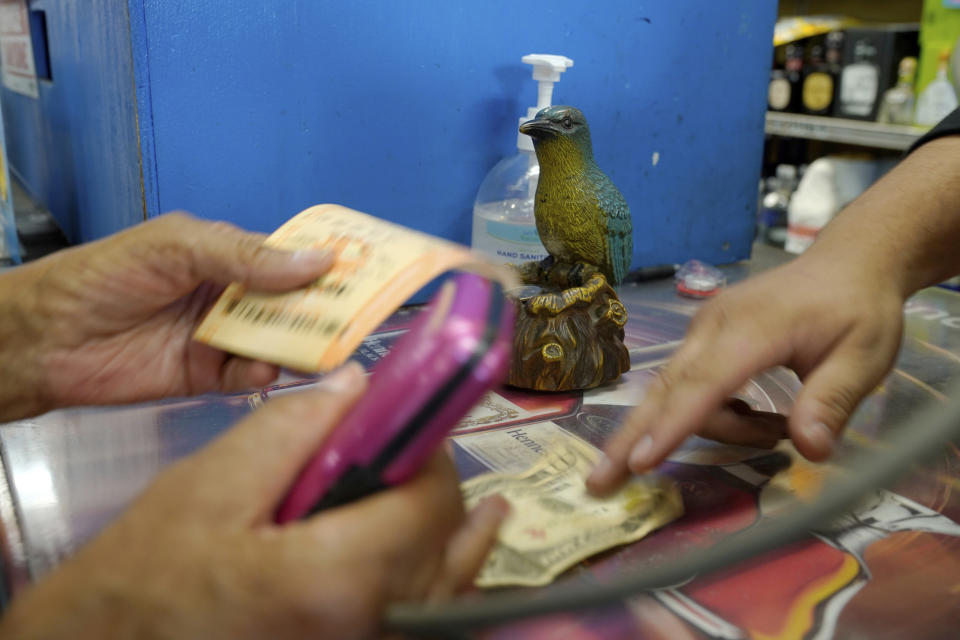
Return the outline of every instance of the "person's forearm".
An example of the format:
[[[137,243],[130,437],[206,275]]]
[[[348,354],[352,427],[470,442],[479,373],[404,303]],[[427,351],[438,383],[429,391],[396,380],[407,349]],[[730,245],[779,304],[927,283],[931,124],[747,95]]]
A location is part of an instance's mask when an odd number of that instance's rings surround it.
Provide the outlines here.
[[[825,228],[809,251],[810,257],[827,255],[875,271],[875,277],[888,279],[905,298],[921,288],[938,283],[960,272],[960,136],[949,136],[934,140],[920,147],[851,204]]]
[[[37,285],[41,270],[35,264],[9,270],[0,274],[0,423],[41,413],[50,409],[44,397],[44,375],[40,356],[43,331],[39,326],[33,311],[39,291]]]

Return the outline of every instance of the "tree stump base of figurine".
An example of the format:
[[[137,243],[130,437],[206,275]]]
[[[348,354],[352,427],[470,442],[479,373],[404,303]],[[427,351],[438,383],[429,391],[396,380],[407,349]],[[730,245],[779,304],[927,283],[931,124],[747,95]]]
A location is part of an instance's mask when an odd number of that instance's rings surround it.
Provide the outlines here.
[[[564,391],[592,388],[615,380],[630,368],[629,354],[623,342],[627,311],[603,274],[591,265],[555,263],[549,259],[543,263],[531,262],[516,268],[525,286],[512,296],[517,306],[517,315],[510,372],[508,382],[511,386],[541,391]]]

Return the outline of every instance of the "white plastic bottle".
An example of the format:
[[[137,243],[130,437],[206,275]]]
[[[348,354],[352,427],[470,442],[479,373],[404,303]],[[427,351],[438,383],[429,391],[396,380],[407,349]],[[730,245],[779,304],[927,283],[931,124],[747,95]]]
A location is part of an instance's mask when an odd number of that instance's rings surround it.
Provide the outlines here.
[[[471,246],[501,263],[519,264],[545,258],[547,253],[539,239],[534,220],[534,198],[539,175],[539,168],[531,138],[517,131],[517,154],[502,159],[492,168],[481,184],[474,204]],[[521,117],[517,125],[534,118],[539,110],[551,105],[553,87],[565,70],[573,65],[573,61],[563,56],[540,54],[531,54],[523,57],[522,62],[533,65],[533,78],[539,82],[537,106],[528,108],[526,117]]]
[[[949,51],[945,51],[940,54],[937,75],[920,94],[917,100],[915,119],[917,125],[933,126],[958,107],[958,98],[955,90],[948,77]]]

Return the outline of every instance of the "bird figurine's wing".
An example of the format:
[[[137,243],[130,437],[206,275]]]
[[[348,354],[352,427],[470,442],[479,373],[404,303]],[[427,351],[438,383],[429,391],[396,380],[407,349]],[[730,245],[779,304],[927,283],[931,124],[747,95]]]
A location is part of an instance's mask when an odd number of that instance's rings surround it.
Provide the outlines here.
[[[607,253],[612,279],[612,284],[616,285],[621,283],[629,271],[632,262],[633,244],[632,221],[630,211],[625,199],[617,188],[608,177],[597,169],[601,176],[595,180],[598,185],[597,194],[601,210],[605,213]]]

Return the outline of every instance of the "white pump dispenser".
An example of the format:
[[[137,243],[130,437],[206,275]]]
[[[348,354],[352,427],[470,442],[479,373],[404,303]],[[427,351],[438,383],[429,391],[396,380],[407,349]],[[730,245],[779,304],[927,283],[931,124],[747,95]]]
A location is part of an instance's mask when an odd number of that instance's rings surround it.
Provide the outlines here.
[[[528,108],[526,116],[519,119],[518,126],[529,120],[533,119],[540,110],[551,105],[554,84],[559,81],[561,74],[569,67],[573,65],[573,60],[562,56],[547,54],[528,54],[522,58],[522,62],[533,65],[533,79],[538,81],[538,95],[537,106]],[[534,150],[532,140],[529,136],[518,131],[518,139],[517,146],[519,150]]]
[[[518,132],[517,143],[518,153],[503,159],[489,172],[480,187],[475,202],[471,246],[501,263],[519,264],[545,258],[547,254],[540,241],[536,229],[533,210],[535,193],[539,175],[539,168],[531,137]],[[544,54],[530,54],[522,57],[522,62],[533,65],[533,79],[538,81],[538,106],[528,108],[526,116],[520,118],[517,125],[534,118],[539,110],[551,105],[553,88],[563,72],[573,64],[572,60],[563,56]]]

